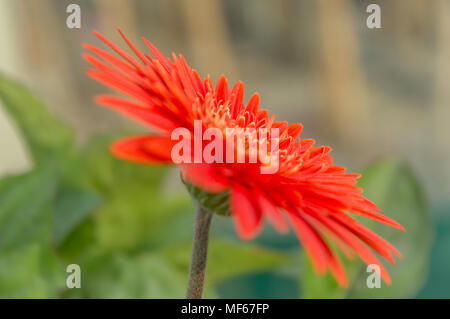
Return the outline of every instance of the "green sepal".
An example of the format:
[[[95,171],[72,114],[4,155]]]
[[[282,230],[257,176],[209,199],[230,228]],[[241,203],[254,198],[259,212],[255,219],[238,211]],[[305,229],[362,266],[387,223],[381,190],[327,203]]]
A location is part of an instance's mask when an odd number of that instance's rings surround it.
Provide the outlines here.
[[[189,193],[194,200],[204,208],[211,212],[224,216],[230,216],[231,214],[229,203],[229,191],[218,193],[210,193],[198,188],[181,178],[182,182],[186,187]]]

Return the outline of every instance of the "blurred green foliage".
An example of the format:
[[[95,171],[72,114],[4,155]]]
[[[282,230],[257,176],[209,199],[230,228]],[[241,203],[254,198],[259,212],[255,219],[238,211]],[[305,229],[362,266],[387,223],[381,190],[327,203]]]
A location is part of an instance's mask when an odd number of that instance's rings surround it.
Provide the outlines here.
[[[0,298],[180,298],[184,296],[189,264],[193,209],[188,194],[171,191],[164,183],[170,169],[135,165],[114,159],[108,152],[109,145],[119,134],[94,138],[81,150],[76,147],[71,129],[54,116],[23,86],[0,75],[0,99],[21,133],[34,163],[33,169],[26,174],[5,177],[0,182]],[[365,284],[365,266],[359,261],[346,262],[352,286],[347,290],[339,289],[330,276],[320,277],[313,274],[308,262],[299,263],[299,248],[293,252],[271,248],[257,241],[253,243],[240,243],[227,236],[212,234],[207,272],[206,297],[216,297],[232,283],[246,275],[253,276],[267,272],[301,286],[304,297],[413,297],[423,283],[426,274],[431,238],[431,228],[423,194],[416,179],[409,169],[401,163],[389,160],[377,163],[366,171],[360,183],[368,197],[377,203],[387,215],[401,222],[407,230],[406,234],[375,223],[363,221],[391,241],[405,256],[396,267],[389,267],[394,283],[391,287],[369,290]],[[69,263],[81,266],[81,289],[66,288],[66,267]],[[199,190],[189,189],[191,193]]]

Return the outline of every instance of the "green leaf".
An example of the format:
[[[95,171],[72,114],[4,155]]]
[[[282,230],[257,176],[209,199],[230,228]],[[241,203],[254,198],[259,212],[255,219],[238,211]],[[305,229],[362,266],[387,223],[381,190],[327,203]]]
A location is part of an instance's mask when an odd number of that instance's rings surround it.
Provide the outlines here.
[[[90,259],[85,263],[80,264],[82,271],[82,278],[81,289],[77,289],[68,293],[68,297],[84,298],[184,298],[186,278],[171,264],[154,254],[148,253],[133,255],[118,253],[110,255],[99,255]]]
[[[216,194],[207,192],[194,186],[183,180],[183,182],[191,196],[202,206],[209,211],[220,215],[227,216],[231,216],[229,205],[229,193],[228,191]]]
[[[27,174],[6,178],[0,181],[0,298],[56,298],[65,284],[63,270],[52,250],[51,243],[52,202],[57,181],[57,175],[53,169],[42,169]]]
[[[38,243],[32,242],[18,249],[6,252],[0,252],[0,298],[57,298],[65,285],[65,279],[63,269],[55,257],[49,245],[42,245]]]
[[[7,178],[0,181],[0,250],[15,248],[22,243],[26,243],[39,237],[41,229],[40,225],[43,220],[43,216],[48,208],[54,196],[57,180],[57,176],[53,169],[43,169],[26,174]]]
[[[207,276],[206,280],[209,285],[213,285],[225,279],[236,276],[248,273],[266,271],[279,266],[289,260],[286,255],[277,251],[264,248],[260,246],[221,240],[212,240],[209,246]],[[190,262],[191,244],[189,244],[167,247],[163,248],[161,253],[187,275]]]
[[[286,255],[280,252],[261,247],[262,246],[251,245],[240,242],[237,243],[224,241],[213,241],[209,253],[209,278],[214,282],[223,280],[230,277],[252,272],[258,272],[270,270],[283,264],[288,260]]]
[[[71,185],[63,185],[58,190],[56,195],[54,220],[53,235],[53,241],[57,246],[63,243],[63,242],[71,232],[87,218],[88,218],[99,205],[101,201],[101,197],[95,192],[89,189]]]
[[[57,247],[57,253],[63,260],[78,264],[78,261],[83,259],[86,256],[90,254],[92,250],[98,249],[98,241],[96,237],[95,230],[95,223],[92,216],[85,220],[79,225],[74,228],[67,236],[65,240]]]
[[[371,220],[358,217],[357,220],[392,243],[403,254],[403,259],[397,259],[397,266],[391,265],[388,261],[383,262],[392,277],[392,285],[388,286],[383,282],[380,288],[368,288],[366,282],[368,277],[367,266],[358,259],[354,261],[345,261],[345,267],[349,276],[350,284],[348,289],[339,289],[330,275],[321,277],[313,273],[310,263],[305,261],[305,270],[302,274],[301,279],[304,297],[310,298],[413,298],[426,280],[429,256],[432,242],[432,226],[423,192],[418,180],[410,168],[402,162],[391,159],[385,159],[374,164],[364,171],[358,185],[364,190],[364,195],[378,205],[386,216],[393,218],[402,224],[406,230],[406,233]]]
[[[20,84],[7,78],[6,76],[0,74],[0,100],[12,119],[18,127],[27,145],[33,159],[35,163],[47,164],[57,161],[63,162],[72,156],[75,148],[73,134],[69,128],[48,111],[44,105],[30,93],[30,91]]]
[[[182,216],[187,214],[191,215],[191,205],[188,197],[182,197],[174,195],[166,195],[150,188],[129,186],[109,197],[107,201],[101,206],[96,217],[96,224],[97,236],[100,245],[106,249],[129,249],[136,248],[145,242],[153,246],[158,242],[161,243],[163,239],[177,234],[170,232],[166,226]],[[191,231],[190,227],[187,228]]]

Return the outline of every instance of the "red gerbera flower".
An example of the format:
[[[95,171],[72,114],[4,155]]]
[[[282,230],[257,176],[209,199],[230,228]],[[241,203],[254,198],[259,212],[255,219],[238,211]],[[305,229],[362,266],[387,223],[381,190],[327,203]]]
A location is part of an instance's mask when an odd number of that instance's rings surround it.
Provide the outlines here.
[[[349,216],[347,212],[363,216],[399,229],[404,230],[399,223],[381,214],[377,206],[360,194],[362,190],[355,185],[359,175],[346,173],[345,168],[334,165],[327,146],[314,146],[315,141],[311,139],[299,139],[303,125],[276,121],[274,116],[269,117],[267,110],[259,110],[259,96],[255,93],[244,106],[244,86],[240,81],[230,90],[224,75],[220,78],[215,87],[209,77],[201,79],[195,70],[189,67],[182,56],[172,55],[172,60],[165,57],[149,42],[143,39],[154,56],[140,52],[119,30],[125,41],[137,56],[137,60],[98,33],[96,35],[121,56],[121,59],[87,43],[85,47],[104,61],[89,54],[83,56],[95,68],[87,71],[91,77],[115,90],[125,94],[127,98],[101,95],[96,98],[98,104],[110,107],[151,127],[158,134],[134,136],[117,141],[112,147],[112,151],[118,158],[146,164],[157,164],[172,163],[171,152],[175,142],[171,138],[172,131],[181,127],[194,131],[194,120],[201,120],[204,128],[213,128],[221,130],[228,128],[279,128],[279,169],[275,174],[265,175],[260,172],[261,162],[250,164],[228,163],[212,163],[180,164],[183,179],[202,190],[213,193],[228,191],[230,208],[239,237],[249,240],[258,234],[265,218],[281,233],[287,232],[290,224],[310,258],[316,271],[321,275],[330,270],[341,286],[347,286],[347,276],[338,257],[326,241],[331,240],[347,256],[357,253],[366,264],[378,264],[384,281],[390,284],[390,276],[371,249],[394,264],[393,255],[402,256],[393,246]]]

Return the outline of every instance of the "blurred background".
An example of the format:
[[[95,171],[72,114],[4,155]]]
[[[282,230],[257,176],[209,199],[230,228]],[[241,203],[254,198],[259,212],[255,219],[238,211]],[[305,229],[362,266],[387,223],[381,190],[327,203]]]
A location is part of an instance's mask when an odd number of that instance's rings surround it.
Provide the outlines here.
[[[375,1],[353,0],[246,0],[132,0],[0,0],[0,34],[2,41],[0,53],[0,71],[22,82],[49,107],[52,112],[74,129],[77,146],[84,147],[95,136],[119,130],[129,131],[143,129],[109,110],[94,106],[93,96],[106,90],[85,76],[87,65],[81,57],[82,43],[101,44],[91,33],[96,29],[117,43],[122,43],[115,29],[119,26],[140,49],[146,49],[139,37],[145,36],[167,56],[172,52],[182,53],[190,65],[203,76],[210,74],[214,81],[223,73],[233,83],[241,79],[246,86],[246,98],[256,91],[260,93],[263,107],[276,114],[278,119],[304,123],[303,138],[316,138],[319,144],[332,145],[335,162],[357,172],[375,160],[387,155],[402,159],[412,167],[425,192],[430,207],[433,230],[429,270],[420,289],[410,297],[429,298],[450,298],[450,141],[450,88],[450,2],[446,0],[379,0]],[[257,271],[221,281],[217,295],[228,297],[297,297],[302,288],[290,280],[285,270],[277,273]],[[0,107],[0,176],[25,172],[33,166],[18,130],[4,110]],[[66,28],[66,6],[75,2],[81,6],[81,29]],[[381,6],[381,29],[368,29],[366,8],[372,2]],[[280,239],[275,245],[267,244],[273,233],[263,235],[256,244],[287,249],[298,248],[295,238]],[[182,189],[176,172],[169,172],[163,184],[171,190]],[[226,225],[216,232],[227,232],[230,227]]]

